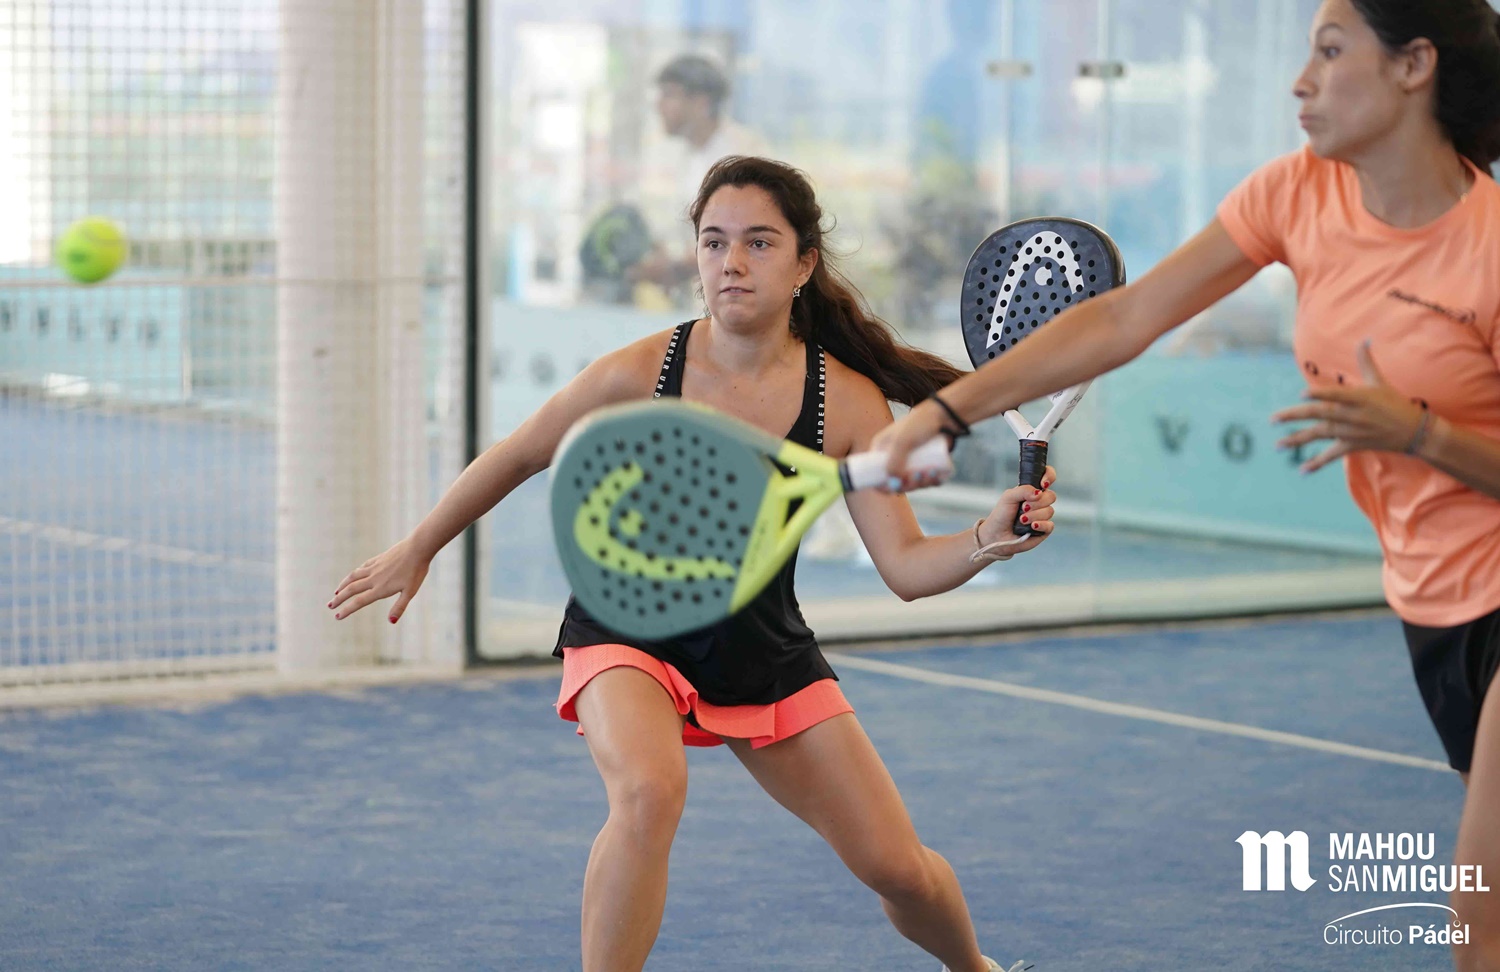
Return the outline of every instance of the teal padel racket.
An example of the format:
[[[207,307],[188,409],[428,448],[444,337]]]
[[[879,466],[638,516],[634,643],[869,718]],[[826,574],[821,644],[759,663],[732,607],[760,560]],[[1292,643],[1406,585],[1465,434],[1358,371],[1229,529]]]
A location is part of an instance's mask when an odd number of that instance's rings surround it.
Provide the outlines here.
[[[748,604],[773,578],[818,516],[847,491],[886,483],[886,454],[869,451],[838,461],[707,408],[682,401],[652,401],[602,408],[581,419],[565,436],[554,459],[551,488],[553,530],[561,562],[579,602],[604,625],[627,636],[653,640],[669,638],[719,622]],[[911,454],[907,468],[946,476],[952,471],[947,440],[939,436]]]

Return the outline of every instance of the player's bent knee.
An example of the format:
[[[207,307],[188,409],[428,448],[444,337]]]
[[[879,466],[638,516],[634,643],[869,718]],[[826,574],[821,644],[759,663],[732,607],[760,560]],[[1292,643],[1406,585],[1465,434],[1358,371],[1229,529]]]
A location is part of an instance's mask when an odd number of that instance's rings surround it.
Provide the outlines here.
[[[610,816],[643,833],[674,831],[681,816],[686,800],[687,780],[685,771],[679,772],[674,769],[662,769],[653,771],[635,773],[614,782],[609,788]]]
[[[918,847],[912,850],[888,850],[875,855],[856,871],[856,876],[881,897],[893,901],[923,900],[933,893],[934,881],[931,869],[924,853]]]

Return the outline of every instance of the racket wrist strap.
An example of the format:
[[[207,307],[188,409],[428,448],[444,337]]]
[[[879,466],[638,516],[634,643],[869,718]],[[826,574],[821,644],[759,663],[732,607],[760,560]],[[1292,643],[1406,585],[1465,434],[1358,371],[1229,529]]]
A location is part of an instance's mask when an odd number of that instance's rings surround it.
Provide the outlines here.
[[[979,531],[981,526],[986,522],[986,518],[981,518],[974,523],[973,534],[976,548],[969,558],[970,564],[977,564],[1004,561],[1011,559],[1014,554],[1002,552],[1005,548],[1024,542],[1025,537],[1015,537],[986,545],[981,539]]]
[[[949,427],[945,425],[942,431],[950,436],[953,440],[969,435],[972,431],[970,427],[956,412],[956,411],[935,392],[929,398],[934,402],[944,411],[955,427]]]

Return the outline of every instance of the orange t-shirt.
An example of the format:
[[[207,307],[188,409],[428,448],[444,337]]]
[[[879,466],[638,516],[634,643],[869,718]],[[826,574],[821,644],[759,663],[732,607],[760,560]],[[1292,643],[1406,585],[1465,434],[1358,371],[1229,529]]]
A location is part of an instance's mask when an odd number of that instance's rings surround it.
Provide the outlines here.
[[[1455,425],[1500,440],[1500,185],[1479,169],[1468,196],[1439,218],[1417,229],[1399,229],[1379,221],[1365,209],[1353,167],[1320,158],[1306,148],[1263,165],[1228,195],[1218,209],[1219,220],[1245,255],[1256,264],[1285,263],[1297,279],[1298,300],[1294,343],[1296,358],[1310,386],[1363,383],[1355,356],[1358,343],[1370,338],[1373,359],[1390,385]],[[1414,624],[1441,628],[1467,623],[1500,607],[1500,501],[1472,489],[1421,460],[1393,452],[1359,451],[1345,458],[1352,498],[1373,523],[1384,555],[1383,578],[1387,600],[1401,617]]]

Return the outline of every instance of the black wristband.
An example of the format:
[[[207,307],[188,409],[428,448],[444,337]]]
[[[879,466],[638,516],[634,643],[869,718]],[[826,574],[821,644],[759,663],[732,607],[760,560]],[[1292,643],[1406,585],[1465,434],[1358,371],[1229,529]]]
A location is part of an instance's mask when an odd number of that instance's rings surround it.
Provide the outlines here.
[[[957,426],[957,430],[946,428],[942,430],[955,439],[968,435],[972,432],[970,427],[937,393],[933,393],[930,397],[947,415]]]

